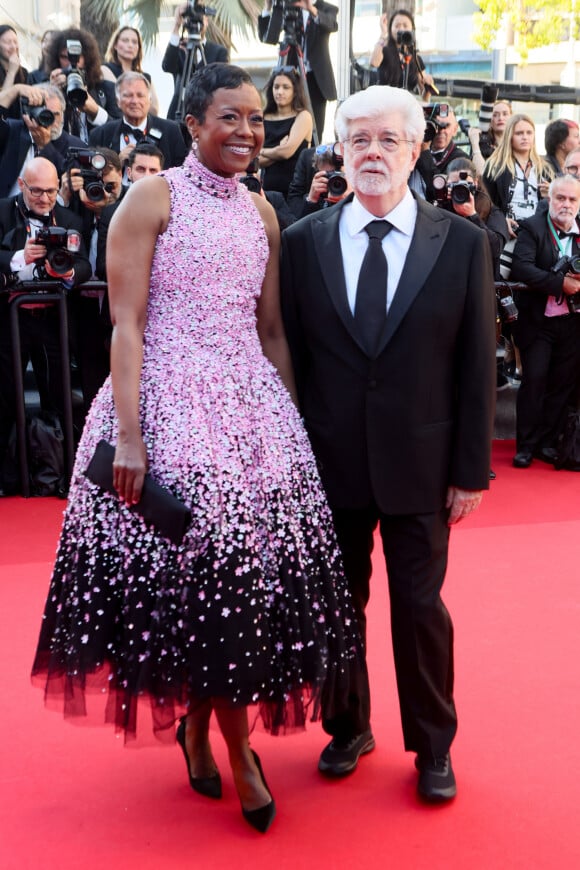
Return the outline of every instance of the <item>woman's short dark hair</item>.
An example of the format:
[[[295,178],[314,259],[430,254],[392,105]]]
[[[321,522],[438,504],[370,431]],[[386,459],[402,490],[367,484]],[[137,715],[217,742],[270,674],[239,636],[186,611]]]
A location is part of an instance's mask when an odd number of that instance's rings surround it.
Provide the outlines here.
[[[265,103],[264,114],[277,114],[277,107],[273,95],[273,88],[275,79],[281,75],[289,78],[293,86],[293,91],[292,110],[298,112],[308,108],[305,90],[297,68],[286,66],[275,69],[272,73],[265,88]]]
[[[67,49],[67,40],[73,40],[80,41],[82,48],[82,54],[84,58],[84,71],[87,88],[92,88],[102,81],[101,58],[97,42],[90,32],[75,27],[60,31],[55,31],[50,45],[49,60],[49,70],[60,68],[60,52]]]
[[[234,65],[221,63],[211,63],[194,73],[186,89],[184,100],[184,115],[191,115],[202,125],[205,121],[205,114],[212,102],[215,91],[221,89],[236,89],[245,84],[255,85],[246,70]]]

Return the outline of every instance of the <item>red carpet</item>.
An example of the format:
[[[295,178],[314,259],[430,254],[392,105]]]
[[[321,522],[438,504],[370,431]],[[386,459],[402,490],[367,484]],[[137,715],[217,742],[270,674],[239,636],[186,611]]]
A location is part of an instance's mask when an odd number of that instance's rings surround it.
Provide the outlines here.
[[[0,500],[0,650],[3,713],[0,726],[0,867],[4,870],[118,870],[155,870],[187,868],[349,868],[402,868],[438,870],[505,868],[580,868],[580,835],[578,830],[580,687],[580,476],[536,463],[527,471],[510,468],[513,443],[496,443],[493,464],[498,476],[478,513],[454,531],[445,597],[456,624],[457,692],[460,728],[453,752],[460,794],[448,808],[428,808],[417,803],[412,757],[403,753],[387,629],[387,605],[383,568],[377,559],[370,613],[370,659],[376,751],[363,759],[355,776],[340,782],[326,782],[316,773],[316,758],[326,740],[319,726],[311,726],[305,734],[284,739],[257,734],[254,739],[278,806],[278,818],[265,838],[243,824],[219,734],[214,735],[215,754],[224,775],[224,800],[213,803],[191,792],[179,748],[126,749],[108,728],[75,727],[43,709],[41,693],[29,686],[29,672],[64,503],[52,499]]]

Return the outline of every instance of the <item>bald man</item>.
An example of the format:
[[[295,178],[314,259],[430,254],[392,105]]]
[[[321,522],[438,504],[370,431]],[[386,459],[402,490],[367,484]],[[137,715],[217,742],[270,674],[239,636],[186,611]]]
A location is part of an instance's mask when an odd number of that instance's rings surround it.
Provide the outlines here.
[[[46,258],[48,249],[36,241],[37,234],[44,226],[78,230],[80,239],[81,219],[57,204],[58,178],[55,166],[44,158],[38,157],[29,162],[18,182],[20,194],[0,201],[0,288],[10,281],[10,276],[15,275],[21,280],[32,281],[42,273],[71,287],[88,280],[92,271],[81,240],[81,250],[74,255],[72,268],[62,275],[57,275]],[[63,416],[63,403],[58,316],[55,305],[39,304],[20,308],[20,331],[22,346],[22,369],[31,360],[43,410]],[[15,416],[15,394],[9,312],[9,306],[13,293],[1,293],[0,298],[0,466],[1,470]],[[4,489],[0,476],[0,492]]]

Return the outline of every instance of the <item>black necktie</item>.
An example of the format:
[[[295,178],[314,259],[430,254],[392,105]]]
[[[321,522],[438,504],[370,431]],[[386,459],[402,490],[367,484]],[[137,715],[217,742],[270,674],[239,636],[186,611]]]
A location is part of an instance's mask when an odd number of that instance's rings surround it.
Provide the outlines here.
[[[362,263],[357,286],[354,317],[366,350],[370,357],[374,355],[386,318],[386,307],[388,270],[387,261],[382,246],[382,240],[393,227],[388,221],[378,220],[371,222],[364,228],[369,237],[369,243]]]
[[[129,135],[133,137],[137,143],[143,139],[145,135],[143,131],[138,128],[132,128],[128,123],[123,122],[122,127],[122,133]]]

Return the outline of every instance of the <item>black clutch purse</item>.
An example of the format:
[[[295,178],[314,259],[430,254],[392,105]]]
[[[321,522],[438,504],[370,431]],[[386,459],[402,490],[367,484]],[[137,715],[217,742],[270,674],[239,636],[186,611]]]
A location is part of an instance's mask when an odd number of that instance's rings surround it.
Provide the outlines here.
[[[127,509],[139,515],[148,523],[154,526],[161,535],[176,544],[180,544],[191,519],[191,510],[170,492],[152,479],[150,475],[146,473],[140,501]],[[84,474],[91,481],[107,492],[117,495],[113,485],[113,463],[115,448],[103,439],[97,445],[95,452]]]

